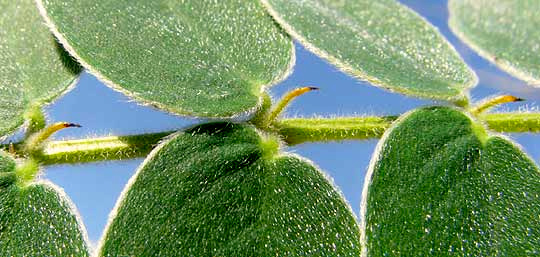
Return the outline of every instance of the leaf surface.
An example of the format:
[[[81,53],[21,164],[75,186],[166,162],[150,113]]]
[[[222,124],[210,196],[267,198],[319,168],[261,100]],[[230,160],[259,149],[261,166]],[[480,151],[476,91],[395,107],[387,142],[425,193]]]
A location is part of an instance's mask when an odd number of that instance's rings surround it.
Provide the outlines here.
[[[81,69],[56,42],[50,32],[44,24],[33,1],[29,0],[12,1],[8,0],[0,0],[0,59],[0,138],[15,129],[23,123],[23,113],[32,105],[40,105],[52,100],[57,96],[64,92],[75,79]]]
[[[540,254],[540,172],[536,165],[513,143],[501,137],[487,135],[483,128],[461,112],[447,107],[433,107],[418,110],[400,119],[394,127],[383,136],[366,179],[361,213],[364,219],[365,235],[369,256],[401,255],[430,256],[470,255],[475,256],[531,256]]]
[[[129,183],[117,205],[100,245],[100,256],[175,256],[179,253],[188,256],[299,256],[306,255],[329,256],[356,256],[360,253],[359,242],[360,233],[355,217],[342,197],[320,171],[304,161],[292,156],[277,155],[277,142],[269,139],[265,141],[252,127],[227,123],[214,123],[196,127],[176,136],[164,144],[150,156]]]
[[[15,163],[11,158],[0,152],[0,252],[2,256],[89,256],[88,250],[83,230],[76,217],[73,209],[64,193],[48,184],[42,183],[37,183],[22,187],[16,184]]]
[[[485,58],[496,64],[504,70],[534,86],[540,87],[540,43],[540,17],[538,13],[540,9],[540,1],[534,0],[500,0],[495,2],[488,0],[449,0],[450,15],[449,24],[454,33],[481,55]]]
[[[345,72],[383,88],[410,95],[430,98],[459,101],[467,100],[464,90],[476,84],[476,77],[451,46],[436,29],[413,11],[393,0],[374,1],[366,0],[345,0],[341,1],[319,0],[262,0],[272,15],[284,29],[309,49],[321,57],[325,58]]]
[[[114,88],[145,103],[154,105],[174,113],[210,117],[226,117],[251,110],[258,105],[263,87],[277,82],[288,74],[292,65],[294,53],[291,39],[280,31],[258,2],[230,0],[218,1],[201,1],[197,0],[183,1],[166,0],[152,1],[131,1],[39,0],[38,5],[55,33],[70,52],[88,69]]]

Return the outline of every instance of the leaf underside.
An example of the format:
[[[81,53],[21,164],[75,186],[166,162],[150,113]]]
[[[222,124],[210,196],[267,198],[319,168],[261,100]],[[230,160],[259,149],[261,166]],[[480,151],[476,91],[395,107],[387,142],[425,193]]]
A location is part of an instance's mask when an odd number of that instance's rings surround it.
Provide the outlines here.
[[[417,110],[400,121],[386,136],[381,149],[375,157],[377,161],[372,168],[368,189],[362,212],[366,221],[367,250],[370,256],[404,255],[429,256],[465,255],[476,256],[530,256],[540,254],[540,172],[534,163],[517,147],[506,139],[496,136],[489,136],[467,116],[459,111],[446,107],[434,107]]]
[[[11,158],[0,152],[0,255],[5,256],[89,256],[88,250],[83,235],[76,218],[67,200],[53,188],[46,184],[32,184],[22,188],[15,184],[16,178],[14,170],[15,164]]]
[[[435,28],[411,10],[393,0],[374,1],[366,0],[345,0],[341,1],[319,0],[262,0],[281,26],[313,52],[327,59],[345,72],[378,86],[394,91],[410,95],[430,98],[461,101],[466,100],[464,90],[476,84],[476,77],[451,46]]]
[[[179,253],[186,256],[358,256],[360,250],[359,229],[353,214],[340,195],[327,180],[322,173],[306,162],[292,156],[277,156],[262,143],[261,138],[252,127],[225,123],[215,123],[199,126],[176,136],[155,153],[138,172],[133,183],[129,185],[119,202],[117,213],[106,230],[100,251],[101,256],[129,256],[134,255],[175,256]]]
[[[52,100],[66,90],[80,72],[80,68],[56,42],[50,32],[44,24],[33,1],[29,0],[12,1],[8,0],[0,0],[0,49],[0,138],[15,129],[23,123],[23,114],[30,105],[42,104]]]
[[[450,17],[449,21],[450,27],[464,42],[468,44],[476,51],[485,58],[496,64],[504,70],[521,79],[526,81],[531,85],[540,87],[540,29],[540,17],[538,13],[540,9],[540,1],[534,0],[500,0],[495,2],[488,0],[451,0],[449,3]]]
[[[293,50],[292,40],[280,31],[258,2],[229,0],[223,1],[175,1],[171,0],[149,1],[100,1],[42,0],[38,1],[54,29],[55,33],[84,66],[106,81],[108,85],[141,101],[175,113],[209,117],[226,117],[251,110],[258,104],[263,86],[273,84],[287,75],[292,64]]]

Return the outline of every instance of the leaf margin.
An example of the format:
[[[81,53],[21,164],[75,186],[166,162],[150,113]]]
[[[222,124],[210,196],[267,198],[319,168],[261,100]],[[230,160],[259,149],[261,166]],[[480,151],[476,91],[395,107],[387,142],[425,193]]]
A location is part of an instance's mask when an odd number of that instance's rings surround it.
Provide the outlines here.
[[[360,204],[360,213],[359,217],[360,221],[360,228],[361,257],[365,257],[369,256],[367,241],[366,230],[367,225],[365,217],[368,209],[367,202],[369,194],[369,189],[377,163],[382,157],[381,153],[384,151],[386,140],[399,125],[417,111],[420,110],[431,107],[443,107],[441,106],[427,105],[411,110],[403,114],[397,119],[396,119],[379,140],[371,157],[367,172],[364,178],[364,182],[362,190],[362,196]],[[492,138],[499,138],[504,140],[518,150],[522,152],[524,158],[535,166],[539,171],[540,168],[531,156],[526,152],[524,148],[509,137],[503,134],[492,131],[488,128],[486,121],[480,120],[476,118],[464,109],[452,106],[443,106],[459,112],[468,118],[471,122],[472,134],[476,136],[482,143],[484,145],[486,141]],[[482,129],[482,131],[478,131],[478,129]]]
[[[452,97],[435,97],[426,93],[420,93],[405,89],[391,86],[372,76],[341,61],[339,58],[335,57],[324,50],[317,47],[299,33],[290,25],[281,16],[272,6],[267,0],[259,0],[270,15],[283,30],[295,40],[312,53],[328,62],[339,70],[359,81],[364,81],[369,83],[374,87],[383,89],[392,93],[398,93],[410,97],[419,97],[432,100],[443,100],[453,102],[459,105],[467,104],[470,98],[469,91],[478,85],[479,79],[476,73],[464,60],[457,50],[440,31],[439,29],[430,22],[423,16],[418,13],[408,6],[398,1],[396,3],[417,17],[434,30],[437,35],[441,37],[443,42],[456,54],[456,57],[462,61],[471,76],[471,80],[460,89],[460,93]]]
[[[155,101],[146,100],[139,96],[135,93],[123,88],[115,83],[96,69],[81,57],[73,47],[69,43],[69,42],[58,29],[58,27],[49,16],[42,0],[34,0],[39,11],[43,19],[45,24],[58,41],[63,47],[81,66],[109,88],[126,96],[131,99],[135,100],[138,105],[150,107],[176,116],[187,116],[193,118],[203,118],[209,120],[221,120],[232,121],[255,115],[256,111],[262,109],[263,107],[266,90],[288,78],[293,72],[296,62],[296,52],[294,43],[291,37],[289,41],[290,45],[289,53],[290,57],[287,68],[278,76],[268,83],[260,86],[259,94],[256,105],[242,112],[232,114],[223,116],[215,115],[198,115],[192,112],[183,110],[184,111],[175,110]],[[290,38],[289,34],[282,31],[280,32]],[[275,26],[280,30],[282,28]]]
[[[62,187],[55,184],[51,181],[46,179],[38,179],[22,187],[18,185],[12,185],[18,187],[18,191],[28,189],[31,187],[40,187],[45,190],[47,190],[54,193],[59,199],[58,204],[61,205],[65,205],[66,207],[64,210],[68,212],[72,215],[75,220],[77,224],[77,229],[79,233],[82,238],[82,242],[88,256],[92,256],[93,249],[91,241],[89,239],[86,227],[84,223],[81,215],[78,209],[75,204],[67,194]]]
[[[40,185],[50,189],[54,191],[57,195],[68,207],[68,209],[74,217],[78,225],[79,232],[81,233],[84,244],[88,251],[89,255],[91,255],[92,245],[88,235],[88,232],[84,223],[82,216],[79,211],[75,204],[64,190],[63,188],[58,185],[54,184],[52,181],[44,179],[39,179],[34,182],[30,183],[28,186],[36,185]]]
[[[500,69],[514,77],[527,83],[527,85],[535,88],[540,87],[540,76],[536,78],[530,75],[523,71],[519,68],[515,67],[511,62],[504,59],[496,58],[496,56],[478,45],[468,38],[464,32],[459,29],[460,25],[457,25],[457,15],[453,15],[454,11],[450,6],[455,4],[459,0],[448,0],[447,6],[448,12],[448,26],[452,33],[458,37],[461,41],[484,59],[500,68]]]
[[[40,20],[35,25],[39,26],[40,31],[36,34],[47,34],[47,42],[40,42],[43,46],[48,45],[51,51],[55,51],[57,59],[54,61],[62,66],[62,72],[69,73],[70,77],[55,85],[61,87],[62,89],[33,98],[28,97],[29,89],[36,88],[40,85],[28,85],[23,88],[20,94],[24,99],[20,101],[23,106],[16,115],[16,118],[9,121],[5,127],[0,127],[0,143],[13,135],[13,133],[22,128],[24,130],[28,129],[32,113],[45,107],[68,93],[75,88],[79,81],[82,73],[82,68],[72,56],[65,50],[54,36],[50,32],[47,27],[42,21],[39,12],[31,0],[26,0],[23,2],[17,3],[19,8],[22,4],[25,12],[31,8],[34,13],[32,19]],[[28,28],[23,28],[23,33],[27,33]],[[6,86],[10,89],[10,84]],[[31,49],[27,47],[26,49]],[[55,72],[60,70],[53,71]]]
[[[192,125],[181,129],[161,139],[157,146],[146,156],[144,160],[137,168],[135,172],[124,186],[111,212],[109,213],[107,223],[99,240],[95,246],[93,256],[104,256],[103,250],[107,236],[113,222],[117,217],[119,208],[123,205],[132,186],[137,180],[137,179],[146,165],[154,159],[168,143],[172,141],[187,131],[200,125],[208,124],[213,122]],[[354,212],[351,204],[346,198],[343,192],[337,185],[332,177],[311,160],[295,153],[282,151],[286,146],[285,142],[279,138],[275,138],[272,134],[262,131],[251,124],[245,123],[233,123],[231,124],[242,124],[253,129],[259,137],[259,143],[261,148],[265,148],[265,140],[269,139],[272,140],[276,139],[278,144],[275,152],[268,153],[268,149],[264,149],[265,152],[261,158],[268,158],[268,154],[272,154],[271,158],[274,159],[285,157],[291,157],[303,162],[315,169],[318,174],[325,179],[328,184],[334,189],[334,191],[339,197],[345,208],[351,215],[354,219],[356,227],[361,237],[362,233],[358,217]],[[362,241],[358,242],[359,247],[363,248]]]

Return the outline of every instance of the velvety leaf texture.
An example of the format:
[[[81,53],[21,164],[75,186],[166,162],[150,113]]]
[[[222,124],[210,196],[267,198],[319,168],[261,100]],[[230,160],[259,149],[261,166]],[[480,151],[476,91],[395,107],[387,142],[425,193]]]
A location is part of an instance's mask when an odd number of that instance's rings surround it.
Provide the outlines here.
[[[14,160],[0,152],[0,256],[89,256],[88,251],[81,228],[66,198],[49,185],[40,183],[22,187],[15,184],[16,180]]]
[[[540,9],[540,0],[501,0],[497,1],[483,0],[449,0],[450,17],[449,21],[450,27],[460,38],[485,58],[493,62],[506,71],[534,86],[540,87],[540,29],[540,18],[538,14]]]
[[[12,158],[6,153],[1,150],[0,151],[0,191],[4,188],[8,187],[14,183],[16,182],[16,177],[15,170],[16,164],[14,159]],[[0,215],[0,224],[1,222],[1,217]],[[1,230],[0,228],[0,232],[1,234]]]
[[[360,252],[360,232],[354,216],[342,197],[333,187],[322,173],[309,164],[295,157],[277,155],[277,142],[263,139],[249,126],[226,123],[213,123],[196,127],[174,137],[153,153],[132,179],[123,194],[116,208],[116,214],[107,228],[99,250],[101,256],[306,256],[357,256]]]
[[[289,72],[293,62],[294,50],[291,39],[281,32],[257,1],[229,0],[215,1],[185,0],[133,1],[39,0],[38,5],[55,33],[70,52],[87,68],[111,86],[141,101],[175,113],[211,117],[226,117],[252,110],[257,106],[263,86],[272,84],[285,77]]]
[[[411,10],[394,0],[344,0],[340,1],[328,0],[262,0],[282,27],[309,49],[334,64],[347,73],[381,87],[394,91],[410,95],[447,100],[464,101],[466,96],[464,90],[476,84],[476,77],[453,48],[433,26]]]
[[[20,0],[16,1],[0,0],[0,127],[0,138],[15,129],[23,123],[23,112],[32,104],[41,104],[51,100],[63,92],[74,80],[80,69],[78,65],[70,59],[69,55],[57,44],[50,32],[44,24],[35,5],[32,0]]]
[[[448,107],[434,107],[417,110],[403,118],[384,136],[368,175],[361,212],[365,220],[365,234],[369,256],[535,256],[540,255],[540,171],[532,161],[514,144],[498,136],[488,136],[481,126],[459,111]]]
[[[15,170],[15,161],[6,153],[4,153],[1,149],[0,152],[0,173],[6,172],[10,172]]]

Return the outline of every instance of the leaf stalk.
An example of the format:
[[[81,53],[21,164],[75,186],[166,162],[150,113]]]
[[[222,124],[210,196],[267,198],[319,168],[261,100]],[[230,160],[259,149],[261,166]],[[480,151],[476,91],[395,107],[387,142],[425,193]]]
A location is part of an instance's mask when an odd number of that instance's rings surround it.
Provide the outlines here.
[[[43,145],[43,150],[31,155],[33,159],[44,165],[68,163],[76,163],[137,158],[146,156],[164,138],[176,131],[166,131],[157,133],[84,139],[46,142]],[[308,118],[296,118],[279,120],[273,123],[273,128],[288,145],[294,145],[309,142],[376,139],[381,137],[385,130],[389,128],[398,116],[386,116],[374,117]],[[479,118],[485,122],[490,129],[498,132],[515,133],[531,132],[540,133],[540,113],[494,113],[480,115]],[[11,147],[18,154],[24,151],[24,143],[0,145],[0,149],[7,150]]]

